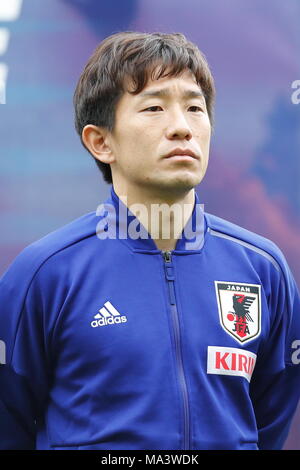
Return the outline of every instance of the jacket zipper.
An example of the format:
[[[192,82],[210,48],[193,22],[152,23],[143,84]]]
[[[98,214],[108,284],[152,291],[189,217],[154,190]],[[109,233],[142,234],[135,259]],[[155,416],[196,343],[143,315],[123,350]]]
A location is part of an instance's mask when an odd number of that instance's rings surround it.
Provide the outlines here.
[[[172,255],[170,251],[162,251],[164,262],[165,274],[168,288],[170,308],[171,312],[175,343],[175,352],[180,388],[183,400],[184,420],[184,450],[190,449],[189,441],[190,425],[190,416],[189,409],[188,394],[183,364],[181,345],[181,340],[179,323],[179,319],[176,301],[174,284],[175,280],[174,273],[174,268],[172,262]]]

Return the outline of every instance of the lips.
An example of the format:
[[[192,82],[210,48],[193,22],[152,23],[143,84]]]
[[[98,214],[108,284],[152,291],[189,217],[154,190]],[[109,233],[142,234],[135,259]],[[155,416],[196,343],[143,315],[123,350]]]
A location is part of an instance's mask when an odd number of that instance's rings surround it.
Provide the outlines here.
[[[185,149],[177,148],[173,150],[166,155],[165,158],[170,158],[176,156],[186,156],[191,157],[196,159],[200,159],[199,158],[192,150],[188,149]]]

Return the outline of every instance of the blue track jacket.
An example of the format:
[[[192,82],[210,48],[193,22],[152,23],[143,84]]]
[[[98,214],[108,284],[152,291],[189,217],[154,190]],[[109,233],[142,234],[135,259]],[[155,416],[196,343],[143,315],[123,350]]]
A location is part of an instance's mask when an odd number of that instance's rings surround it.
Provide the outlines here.
[[[193,238],[184,232],[171,253],[158,250],[153,239],[144,237],[143,229],[112,189],[110,198],[95,212],[89,213],[27,247],[14,261],[0,280],[0,449],[144,449],[148,450],[211,449],[281,449],[285,440],[300,395],[300,307],[297,287],[282,253],[271,241],[207,213],[197,218],[198,197],[190,221]],[[140,229],[141,237],[131,236]]]

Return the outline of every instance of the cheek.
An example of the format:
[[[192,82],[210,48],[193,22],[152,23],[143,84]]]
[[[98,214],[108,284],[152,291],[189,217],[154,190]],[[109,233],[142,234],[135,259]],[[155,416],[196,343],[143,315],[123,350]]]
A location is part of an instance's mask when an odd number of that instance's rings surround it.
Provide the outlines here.
[[[190,124],[191,127],[193,131],[193,135],[198,138],[209,138],[211,133],[211,124],[208,115],[203,115],[200,117],[199,115],[197,118],[191,119]]]
[[[130,157],[133,153],[135,149],[137,141],[135,134],[130,132],[131,131],[127,131],[120,134],[119,134],[117,139],[115,140],[114,145],[114,151],[116,155],[120,159],[124,160],[125,159],[130,159]]]
[[[147,160],[146,154],[148,154],[154,146],[156,141],[157,141],[153,135],[153,131],[151,134],[151,129],[143,127],[138,129],[134,132],[131,132],[126,138],[127,142],[126,147],[132,151],[132,157],[135,155],[141,159],[145,161]]]
[[[158,148],[161,141],[161,137],[159,133],[160,126],[156,123],[152,123],[139,121],[132,119],[130,125],[124,126],[122,129],[118,128],[114,136],[114,152],[120,165],[126,167],[128,169],[134,168],[135,170],[139,165],[141,172],[145,167],[150,167],[158,153],[159,153]]]
[[[137,132],[129,132],[125,135],[123,135],[123,138],[118,141],[115,151],[120,165],[125,168],[129,171],[139,172],[143,172],[148,165],[151,161],[149,155],[151,152],[151,143],[145,137],[145,133],[141,129]]]
[[[208,120],[202,128],[200,132],[199,133],[199,138],[203,141],[201,142],[205,143],[209,144],[211,136],[211,126],[209,120]]]
[[[199,131],[199,128],[194,134],[194,138],[197,143],[203,147],[204,145],[205,147],[209,146],[210,142],[211,134],[210,128],[206,129],[203,129]]]

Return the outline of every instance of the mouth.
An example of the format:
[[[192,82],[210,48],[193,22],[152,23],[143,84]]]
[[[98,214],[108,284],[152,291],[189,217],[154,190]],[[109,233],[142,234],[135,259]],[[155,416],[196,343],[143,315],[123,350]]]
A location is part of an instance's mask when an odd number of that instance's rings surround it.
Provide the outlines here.
[[[176,159],[198,159],[199,161],[199,156],[195,154],[192,150],[188,149],[186,149],[176,148],[167,154],[165,157],[166,158],[171,159],[169,158]]]

